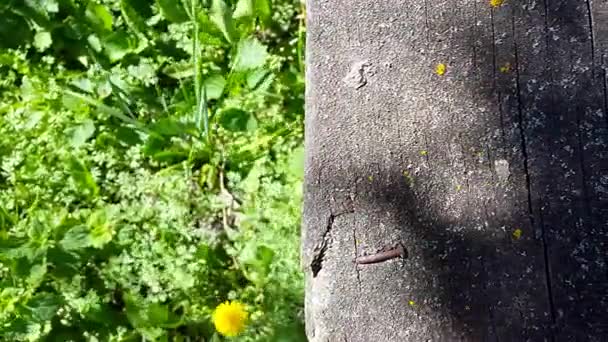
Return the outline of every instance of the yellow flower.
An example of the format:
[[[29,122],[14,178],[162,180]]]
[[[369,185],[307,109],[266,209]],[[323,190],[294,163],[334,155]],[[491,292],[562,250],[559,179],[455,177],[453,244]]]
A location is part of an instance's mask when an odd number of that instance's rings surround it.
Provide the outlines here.
[[[511,71],[511,66],[509,62],[505,63],[503,66],[502,65],[499,69],[501,73],[507,73]]]
[[[236,336],[244,330],[248,317],[245,307],[242,303],[235,301],[230,302],[226,301],[218,306],[213,313],[212,318],[214,324],[217,331],[221,334],[228,337],[232,337]]]
[[[414,306],[415,304],[416,303],[412,300],[409,300],[408,304],[411,306]]]
[[[441,63],[437,65],[435,71],[437,75],[441,76],[445,74],[446,70],[446,65],[443,63]]]
[[[518,228],[516,229],[515,229],[513,233],[512,232],[513,238],[517,240],[518,239],[522,236],[522,230]]]
[[[504,0],[490,0],[490,5],[495,8],[501,6],[503,4]]]

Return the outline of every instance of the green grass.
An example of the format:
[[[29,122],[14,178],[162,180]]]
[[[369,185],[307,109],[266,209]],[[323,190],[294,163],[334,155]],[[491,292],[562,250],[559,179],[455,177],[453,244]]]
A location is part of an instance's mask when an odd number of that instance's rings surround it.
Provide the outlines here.
[[[303,4],[294,0],[98,0],[44,0],[24,1],[10,0],[0,4],[0,170],[0,339],[8,341],[224,341],[215,330],[210,317],[216,306],[229,299],[245,303],[251,319],[237,341],[303,341],[303,276],[299,269],[299,233],[302,197],[303,159],[303,59],[304,37]]]

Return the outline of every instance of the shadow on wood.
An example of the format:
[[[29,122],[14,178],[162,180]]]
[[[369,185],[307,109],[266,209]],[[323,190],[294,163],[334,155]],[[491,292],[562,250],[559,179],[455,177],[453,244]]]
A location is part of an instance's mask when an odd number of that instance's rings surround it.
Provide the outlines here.
[[[513,1],[497,9],[480,2],[421,4],[392,1],[383,4],[359,2],[347,11],[341,9],[345,4],[324,5],[311,0],[309,31],[309,73],[320,73],[309,77],[304,255],[305,267],[317,256],[319,275],[309,275],[307,287],[307,332],[312,341],[456,341],[603,341],[608,334],[608,274],[606,245],[608,241],[608,124],[606,89],[605,48],[594,34],[603,23],[593,23],[591,4],[578,1]],[[356,266],[345,261],[398,241],[408,248],[409,257],[401,267],[395,260],[376,265]],[[363,86],[355,89],[335,86],[338,66],[359,59],[375,67]],[[354,27],[359,42],[343,41],[339,31]],[[432,70],[439,62],[448,65],[445,76],[433,75]],[[390,31],[384,31],[378,23],[391,23]]]

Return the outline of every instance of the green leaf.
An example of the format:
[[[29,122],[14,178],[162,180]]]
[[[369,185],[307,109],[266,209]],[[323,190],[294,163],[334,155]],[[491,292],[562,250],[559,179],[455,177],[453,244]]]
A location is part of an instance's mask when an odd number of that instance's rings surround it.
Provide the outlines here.
[[[137,145],[142,143],[142,139],[136,130],[130,127],[121,126],[116,129],[115,135],[118,140],[124,144],[131,146]]]
[[[247,277],[255,283],[260,284],[266,280],[270,271],[270,267],[274,259],[275,253],[271,248],[263,245],[258,245],[259,242],[251,240],[241,252],[238,259],[245,265],[247,266]]]
[[[246,79],[247,85],[250,89],[254,90],[258,89],[262,90],[266,90],[265,87],[259,87],[262,85],[270,85],[272,76],[271,72],[263,68],[255,69],[247,73]]]
[[[304,174],[305,152],[303,147],[300,147],[294,150],[289,161],[289,171],[291,175],[299,179],[303,179]]]
[[[156,0],[156,1],[160,8],[162,14],[164,18],[171,22],[180,23],[184,22],[188,20],[188,16],[185,10],[182,5],[182,1],[172,0]]]
[[[112,31],[113,18],[111,13],[105,6],[91,2],[90,1],[85,12],[85,16],[91,23],[96,30],[101,31]]]
[[[37,126],[44,116],[44,112],[39,111],[35,111],[35,112],[30,113],[28,118],[26,122],[25,123],[24,128],[27,130],[31,129]]]
[[[69,168],[70,173],[76,185],[82,189],[83,191],[88,192],[90,196],[97,196],[99,191],[98,187],[92,175],[87,167],[81,162],[77,158],[71,157],[68,162]]]
[[[56,315],[57,311],[61,305],[62,301],[60,297],[54,294],[48,293],[41,293],[34,296],[27,302],[26,306],[31,311],[32,317],[41,322],[47,321],[51,319]]]
[[[189,273],[181,269],[177,269],[173,274],[175,285],[182,289],[183,290],[187,290],[194,286],[195,282],[195,278]]]
[[[70,84],[84,91],[89,93],[93,93],[94,89],[93,83],[92,83],[90,79],[86,78],[79,78],[74,80],[70,83]]]
[[[10,322],[8,322],[6,326],[0,326],[0,336],[5,337],[10,341],[13,340],[21,340],[21,338],[39,330],[40,328],[40,324],[32,321],[31,319],[18,318]],[[10,337],[14,337],[11,340]]]
[[[255,7],[257,14],[257,15],[264,23],[268,24],[271,18],[271,12],[270,1],[268,0],[255,0]]]
[[[37,48],[38,51],[42,52],[49,48],[52,44],[53,41],[51,35],[48,31],[40,31],[35,34],[34,39],[33,45]]]
[[[2,247],[1,247],[5,237],[3,229],[4,230],[9,228],[17,222],[18,218],[7,210],[4,207],[0,206],[0,253]]]
[[[256,39],[252,37],[250,37],[240,41],[237,48],[237,52],[232,67],[233,71],[245,71],[263,67],[268,56],[267,48]]]
[[[160,162],[170,164],[174,164],[178,163],[187,159],[189,155],[189,153],[185,151],[180,151],[164,150],[166,151],[161,151],[152,155],[152,158]]]
[[[25,256],[26,252],[28,239],[26,238],[20,238],[8,236],[0,236],[0,260],[5,259],[15,259],[20,258]]]
[[[100,248],[112,240],[113,234],[114,232],[112,223],[108,219],[106,210],[101,209],[94,212],[89,218],[87,223],[90,228],[89,237],[90,245],[96,248]]]
[[[47,12],[51,13],[55,13],[59,12],[59,5],[56,0],[44,0],[43,3],[43,5]]]
[[[250,17],[254,15],[254,0],[239,0],[237,3],[235,10],[232,17],[237,18]]]
[[[76,250],[80,250],[88,247],[91,245],[89,235],[89,230],[87,226],[83,225],[78,225],[68,230],[61,241],[59,242],[62,248],[67,251]]]
[[[267,22],[270,18],[271,13],[270,10],[270,5],[268,0],[238,0],[233,16],[235,18],[250,18],[259,17],[263,22]]]
[[[163,68],[162,72],[167,75],[173,78],[178,79],[182,79],[186,78],[193,77],[194,73],[194,69],[192,63],[188,62],[186,63],[174,63]]]
[[[171,313],[168,306],[163,304],[151,302],[147,302],[138,297],[131,295],[125,295],[124,298],[127,317],[133,326],[139,329],[154,327],[154,328],[161,327],[165,327],[173,325],[179,320]]]
[[[87,241],[84,241],[85,245],[83,248],[82,241],[78,242],[78,236],[71,236],[76,238],[69,242],[67,238],[67,234],[63,237],[65,241],[61,240],[56,247],[49,249],[47,253],[47,262],[52,265],[52,273],[54,278],[59,278],[70,279],[75,275],[81,271],[81,265],[79,255],[67,250],[73,250],[73,251],[86,248]],[[75,231],[69,234],[77,233]],[[64,248],[64,244],[68,248]],[[78,243],[81,245],[77,247]]]
[[[32,33],[26,20],[26,19],[20,16],[7,16],[4,13],[0,22],[0,48],[17,48],[28,42],[32,39]]]
[[[36,264],[32,266],[31,266],[29,275],[27,281],[28,285],[31,287],[35,288],[39,286],[44,279],[45,276],[47,272],[47,267],[46,263],[41,263],[43,264]]]
[[[147,308],[148,323],[153,326],[161,325],[167,323],[169,319],[169,311],[168,306],[157,303],[151,303]]]
[[[230,131],[235,132],[251,131],[257,128],[257,121],[253,115],[240,109],[234,108],[229,108],[221,112],[220,122],[221,126]]]
[[[169,137],[176,136],[188,133],[191,127],[190,127],[185,123],[176,120],[171,118],[163,118],[150,126],[151,130],[163,136]]]
[[[206,94],[207,100],[219,99],[223,93],[226,82],[225,78],[220,74],[216,74],[210,76],[205,79],[202,86],[204,87]]]
[[[101,52],[103,47],[102,46],[100,39],[94,34],[92,34],[87,37],[87,42],[88,42],[90,47],[96,52]]]
[[[95,132],[95,126],[93,120],[87,119],[80,125],[73,128],[71,136],[71,145],[76,148],[77,148],[85,144],[87,140],[93,136]]]
[[[210,20],[221,30],[225,37],[228,42],[232,43],[236,39],[237,35],[232,17],[232,14],[230,9],[223,0],[212,0],[209,15]]]
[[[149,3],[146,3],[146,1],[138,0],[121,0],[121,10],[122,16],[129,27],[134,31],[142,34],[146,32],[149,28],[146,23],[145,18],[150,16],[151,14]]]
[[[106,54],[111,61],[115,62],[121,59],[126,55],[134,51],[137,47],[137,43],[126,32],[122,31],[118,31],[108,36],[104,40],[104,49]]]

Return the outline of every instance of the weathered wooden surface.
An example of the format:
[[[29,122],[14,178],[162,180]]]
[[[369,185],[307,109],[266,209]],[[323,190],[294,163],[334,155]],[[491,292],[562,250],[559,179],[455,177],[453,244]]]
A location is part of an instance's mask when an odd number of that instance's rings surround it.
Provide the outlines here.
[[[307,6],[308,34],[307,69],[307,147],[303,247],[303,266],[307,273],[307,333],[311,341],[602,341],[608,340],[608,108],[606,70],[608,59],[608,2],[604,0],[506,0],[502,6],[493,9],[487,0],[309,0]],[[354,258],[400,242],[408,249],[406,262],[395,259],[371,265],[354,265]],[[448,71],[442,76],[435,74],[435,66],[444,62]]]

